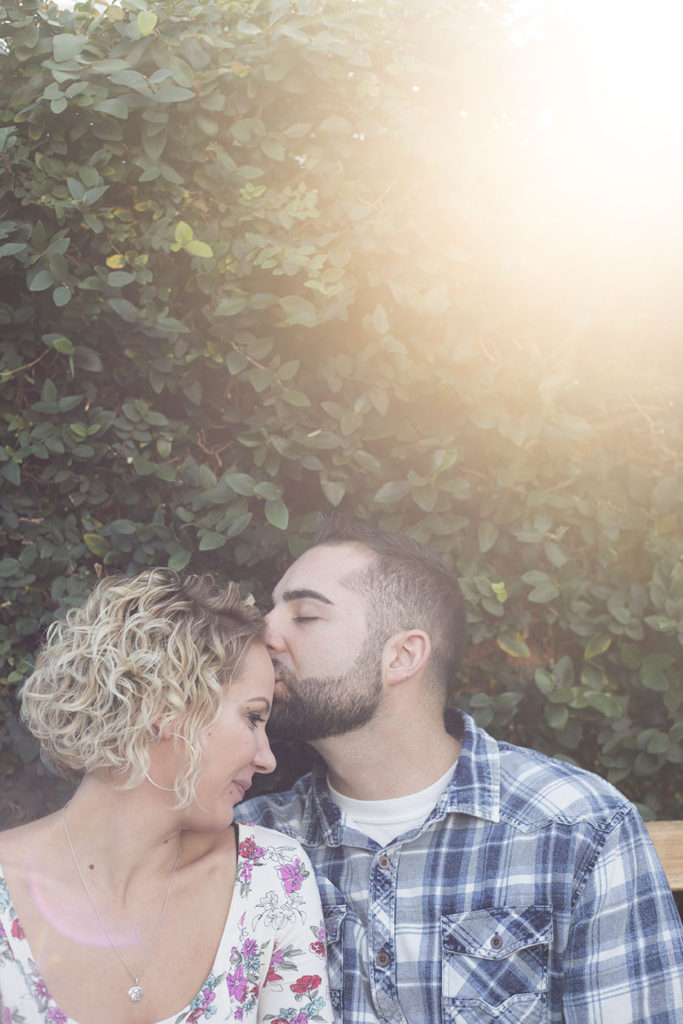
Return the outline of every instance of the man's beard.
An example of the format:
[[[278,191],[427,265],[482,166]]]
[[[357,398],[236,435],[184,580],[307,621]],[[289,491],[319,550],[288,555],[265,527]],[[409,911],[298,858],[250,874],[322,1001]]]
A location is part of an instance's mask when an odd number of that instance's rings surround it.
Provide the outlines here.
[[[269,733],[272,738],[305,741],[313,741],[346,734],[365,725],[375,716],[382,699],[381,647],[369,638],[359,656],[351,667],[343,676],[335,678],[298,678],[284,666],[274,661],[276,674],[287,689],[287,696],[275,700],[269,721]]]

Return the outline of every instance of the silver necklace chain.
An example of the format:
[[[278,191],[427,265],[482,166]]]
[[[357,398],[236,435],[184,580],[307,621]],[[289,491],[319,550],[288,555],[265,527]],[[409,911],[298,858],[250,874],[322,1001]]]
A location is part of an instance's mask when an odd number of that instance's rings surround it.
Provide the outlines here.
[[[161,912],[155,929],[146,952],[142,965],[136,975],[130,968],[112,939],[110,934],[90,892],[78,860],[72,841],[66,821],[64,808],[61,814],[63,827],[72,857],[80,879],[88,899],[109,944],[123,966],[132,979],[134,983],[128,991],[128,996],[131,1002],[138,1002],[142,1000],[144,992],[139,982],[145,969],[165,916],[170,897],[172,887],[180,859],[183,844],[179,840],[178,851],[169,882]]]

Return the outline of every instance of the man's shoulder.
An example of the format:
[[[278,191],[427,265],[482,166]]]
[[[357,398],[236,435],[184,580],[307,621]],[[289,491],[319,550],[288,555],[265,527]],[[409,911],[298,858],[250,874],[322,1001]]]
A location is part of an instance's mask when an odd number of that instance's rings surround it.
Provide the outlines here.
[[[572,763],[560,760],[531,749],[500,742],[501,817],[514,820],[522,827],[535,828],[548,823],[572,826],[583,822],[603,830],[633,812],[633,805],[617,789],[601,777]]]
[[[247,823],[254,823],[290,836],[300,841],[304,819],[309,811],[311,792],[311,774],[300,778],[292,788],[284,792],[272,793],[250,799],[235,807],[235,820]]]

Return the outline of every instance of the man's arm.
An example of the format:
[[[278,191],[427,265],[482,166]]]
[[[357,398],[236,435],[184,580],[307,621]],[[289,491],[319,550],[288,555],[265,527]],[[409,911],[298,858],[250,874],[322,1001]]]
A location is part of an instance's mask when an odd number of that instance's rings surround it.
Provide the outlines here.
[[[584,883],[573,908],[569,944],[565,959],[564,1018],[567,1024],[679,1024],[683,1019],[683,927],[665,875],[644,824],[635,810],[631,808],[605,841],[595,862],[587,867]]]

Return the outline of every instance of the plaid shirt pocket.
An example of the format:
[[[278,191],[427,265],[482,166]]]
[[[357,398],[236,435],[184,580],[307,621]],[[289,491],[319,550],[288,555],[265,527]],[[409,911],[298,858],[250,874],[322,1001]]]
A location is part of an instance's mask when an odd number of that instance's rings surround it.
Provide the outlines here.
[[[441,928],[442,952],[442,992],[443,1022],[454,1024],[541,1024],[549,1020],[547,1005],[547,979],[549,948],[553,934],[552,909],[546,905],[520,908],[504,907],[478,910],[442,917]]]

